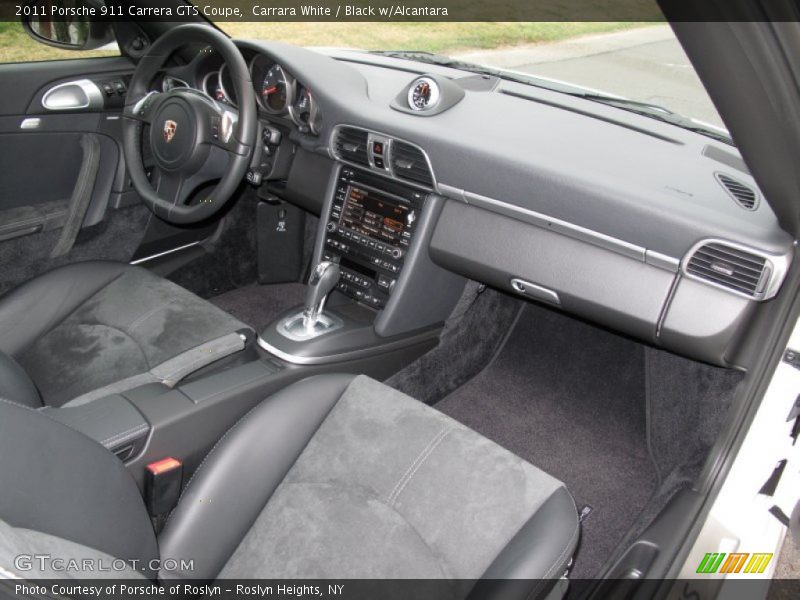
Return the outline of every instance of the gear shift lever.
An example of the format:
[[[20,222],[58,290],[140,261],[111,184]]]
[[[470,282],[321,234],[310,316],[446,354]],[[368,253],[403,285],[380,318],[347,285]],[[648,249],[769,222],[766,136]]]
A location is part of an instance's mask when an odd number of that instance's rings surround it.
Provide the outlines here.
[[[328,295],[336,286],[340,278],[340,269],[337,263],[325,261],[319,263],[313,272],[310,278],[306,295],[305,306],[303,314],[303,327],[307,330],[313,330],[317,323],[324,307],[325,302]]]

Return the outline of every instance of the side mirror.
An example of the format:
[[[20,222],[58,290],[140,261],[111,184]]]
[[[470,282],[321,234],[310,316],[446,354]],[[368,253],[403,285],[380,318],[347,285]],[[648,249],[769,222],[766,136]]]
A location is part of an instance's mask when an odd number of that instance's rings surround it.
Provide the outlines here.
[[[74,50],[90,50],[102,47],[115,41],[113,29],[108,22],[91,22],[84,16],[72,16],[67,17],[49,16],[54,12],[51,7],[63,6],[66,10],[61,14],[76,12],[80,15],[80,11],[73,11],[77,7],[84,6],[97,8],[98,3],[91,0],[51,0],[34,2],[32,6],[42,6],[42,11],[30,10],[27,15],[22,17],[22,25],[25,30],[32,38],[41,43],[63,49]]]

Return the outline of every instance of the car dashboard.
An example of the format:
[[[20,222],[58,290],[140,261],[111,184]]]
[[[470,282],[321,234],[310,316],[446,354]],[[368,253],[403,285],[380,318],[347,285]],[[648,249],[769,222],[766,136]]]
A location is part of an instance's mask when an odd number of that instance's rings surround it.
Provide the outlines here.
[[[793,253],[793,240],[781,228],[736,149],[720,141],[620,109],[546,89],[445,67],[348,50],[311,50],[273,42],[237,41],[248,65],[265,131],[279,131],[291,149],[280,170],[271,163],[264,177],[281,196],[322,217],[316,259],[335,259],[350,266],[339,290],[376,311],[391,311],[393,290],[406,284],[405,253],[418,244],[436,265],[452,272],[552,306],[662,347],[715,364],[734,366],[740,362],[736,340],[760,303],[768,302],[779,290]],[[169,69],[155,85],[165,91],[176,85],[197,88],[217,101],[236,107],[227,69],[215,51],[203,48],[189,64]],[[425,214],[431,199],[437,200],[426,235],[411,237],[414,220]],[[431,281],[423,293],[437,295],[436,282]]]

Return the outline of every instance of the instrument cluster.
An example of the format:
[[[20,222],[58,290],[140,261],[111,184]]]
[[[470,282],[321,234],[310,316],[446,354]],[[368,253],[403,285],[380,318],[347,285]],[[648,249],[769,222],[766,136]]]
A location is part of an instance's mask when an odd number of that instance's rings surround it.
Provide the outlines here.
[[[298,81],[279,64],[263,54],[257,54],[249,61],[249,68],[260,109],[271,115],[290,119],[302,133],[319,134],[321,119],[319,107],[310,88]],[[227,65],[223,64],[219,69],[208,73],[202,78],[202,91],[215,100],[236,107],[237,103],[234,86]]]

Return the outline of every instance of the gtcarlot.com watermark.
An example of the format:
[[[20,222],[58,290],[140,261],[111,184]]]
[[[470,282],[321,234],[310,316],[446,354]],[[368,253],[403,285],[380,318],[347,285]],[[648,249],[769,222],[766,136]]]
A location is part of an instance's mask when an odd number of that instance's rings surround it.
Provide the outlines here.
[[[14,568],[22,573],[32,572],[48,572],[56,574],[113,572],[138,571],[177,571],[190,572],[194,570],[194,561],[181,559],[155,559],[148,561],[96,558],[80,558],[82,559],[56,557],[49,554],[21,554],[14,558]]]

